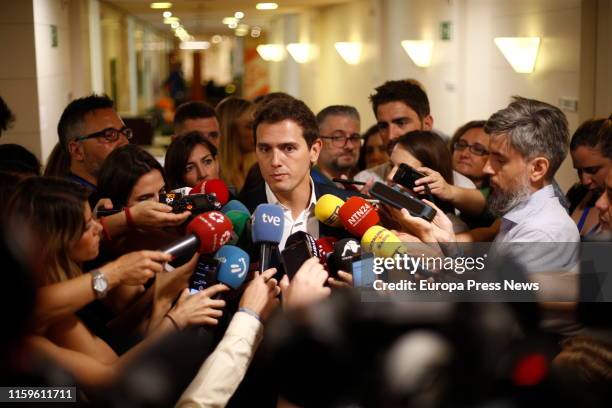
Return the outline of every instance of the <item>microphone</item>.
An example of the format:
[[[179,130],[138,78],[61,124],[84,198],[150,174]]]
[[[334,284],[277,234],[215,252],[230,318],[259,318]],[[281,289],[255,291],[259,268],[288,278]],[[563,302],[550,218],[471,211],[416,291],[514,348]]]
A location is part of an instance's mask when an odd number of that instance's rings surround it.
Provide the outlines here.
[[[177,258],[181,258],[184,256],[192,256],[194,252],[205,253],[213,253],[228,241],[231,237],[232,225],[230,220],[223,214],[217,211],[210,211],[198,215],[188,224],[186,230],[188,235],[176,241],[161,249],[162,252],[170,254]]]
[[[364,251],[370,252],[379,257],[393,257],[397,254],[405,252],[401,241],[397,236],[387,229],[381,226],[376,225],[371,227],[366,231],[361,240],[361,246]]]
[[[334,248],[337,238],[333,237],[321,237],[315,241],[319,252],[319,258],[322,264],[327,271],[332,275],[333,273],[330,263],[330,258],[333,252]]]
[[[274,246],[278,246],[282,239],[284,227],[284,215],[281,207],[273,204],[260,204],[255,210],[252,217],[252,242],[260,245],[260,269],[262,272],[269,268],[271,252]]]
[[[376,209],[364,199],[358,196],[354,196],[349,198],[343,206],[338,210],[339,217],[346,230],[357,237],[362,237],[369,228],[379,223],[380,219]]]
[[[232,245],[224,245],[215,253],[214,257],[219,263],[217,278],[218,282],[226,285],[233,289],[239,289],[245,280],[249,269],[250,259],[247,253],[240,248]]]
[[[231,210],[224,214],[231,222],[233,231],[231,240],[227,243],[234,245],[238,245],[237,244],[245,234],[245,230],[249,227],[250,213],[237,210]]]
[[[330,194],[326,194],[321,196],[315,205],[315,215],[318,220],[324,224],[330,226],[339,228],[342,227],[342,223],[338,216],[339,209],[346,203],[342,199]]]
[[[209,180],[203,180],[196,184],[191,190],[190,195],[195,194],[214,194],[219,202],[224,205],[228,202],[229,198],[229,191],[226,185],[222,180],[218,179],[211,179]]]
[[[302,242],[308,247],[313,256],[320,258],[320,252],[318,247],[316,241],[313,236],[303,231],[297,231],[289,236],[286,241],[285,246],[286,247],[290,246],[297,243]]]
[[[241,202],[237,200],[231,200],[225,204],[221,209],[220,211],[225,214],[226,214],[230,211],[240,211],[246,213],[250,216],[250,212],[246,206]]]
[[[358,240],[351,238],[346,238],[336,242],[331,259],[336,271],[340,270],[351,273],[352,271],[352,263],[355,255],[361,255],[361,248]]]

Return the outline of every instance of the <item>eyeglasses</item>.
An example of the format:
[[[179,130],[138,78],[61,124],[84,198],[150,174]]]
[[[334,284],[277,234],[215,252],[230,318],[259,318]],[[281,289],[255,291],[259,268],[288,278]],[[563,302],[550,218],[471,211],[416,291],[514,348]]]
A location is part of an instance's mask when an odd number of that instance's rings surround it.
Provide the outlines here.
[[[320,136],[320,138],[325,139],[331,140],[332,146],[340,148],[345,147],[349,140],[352,144],[358,144],[360,145],[363,138],[359,135],[353,135],[349,136]]]
[[[458,141],[453,144],[454,149],[460,151],[466,149],[467,147],[472,154],[479,156],[484,156],[489,154],[489,151],[481,145],[479,144],[471,144],[471,145],[463,141]]]
[[[102,138],[105,142],[110,143],[116,142],[119,138],[121,134],[125,136],[127,140],[131,140],[133,136],[133,130],[125,126],[120,129],[111,128],[107,128],[97,132],[92,133],[88,135],[75,138],[76,141],[80,141],[95,138]]]

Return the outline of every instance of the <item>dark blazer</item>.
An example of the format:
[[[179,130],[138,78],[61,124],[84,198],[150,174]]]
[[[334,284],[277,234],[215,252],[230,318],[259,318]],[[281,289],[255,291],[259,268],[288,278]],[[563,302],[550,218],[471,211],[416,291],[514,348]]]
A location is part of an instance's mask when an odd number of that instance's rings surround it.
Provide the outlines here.
[[[242,191],[238,198],[249,210],[252,214],[255,211],[256,207],[260,204],[268,203],[265,191],[265,183],[261,183],[256,187],[248,192]],[[325,184],[314,182],[315,195],[317,199],[326,194],[331,194],[345,200],[352,196],[358,195],[360,194],[354,191],[344,190]],[[351,236],[347,231],[342,228],[335,228],[319,222],[319,237],[335,237],[339,239],[346,238]]]

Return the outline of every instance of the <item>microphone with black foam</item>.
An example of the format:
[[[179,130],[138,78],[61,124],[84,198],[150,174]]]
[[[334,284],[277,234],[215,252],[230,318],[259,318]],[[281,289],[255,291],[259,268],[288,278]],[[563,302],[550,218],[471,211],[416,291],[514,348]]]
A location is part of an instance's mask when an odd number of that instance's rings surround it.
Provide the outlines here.
[[[225,215],[217,211],[210,211],[197,215],[186,227],[187,235],[163,248],[159,250],[172,255],[176,258],[191,257],[195,252],[207,254],[215,252],[231,238],[232,228],[232,223]]]
[[[226,184],[222,180],[218,179],[212,179],[208,180],[203,180],[199,182],[194,186],[190,192],[190,195],[197,194],[214,194],[222,206],[229,202],[228,201],[230,196],[230,194]]]
[[[260,269],[262,272],[269,269],[272,250],[278,246],[282,239],[284,227],[284,215],[281,207],[273,204],[260,204],[255,210],[252,216],[252,242],[260,246]]]
[[[333,252],[330,258],[330,262],[333,266],[335,273],[340,270],[348,273],[352,273],[352,264],[355,256],[361,255],[361,247],[359,241],[353,238],[346,238],[336,242],[334,246]]]
[[[379,223],[380,219],[376,209],[362,197],[352,196],[345,203],[338,211],[338,217],[346,230],[357,237],[362,237],[369,228]]]
[[[326,225],[334,227],[341,228],[342,224],[338,214],[339,210],[345,203],[344,201],[336,196],[329,194],[325,194],[319,198],[315,205],[315,217],[321,222]]]

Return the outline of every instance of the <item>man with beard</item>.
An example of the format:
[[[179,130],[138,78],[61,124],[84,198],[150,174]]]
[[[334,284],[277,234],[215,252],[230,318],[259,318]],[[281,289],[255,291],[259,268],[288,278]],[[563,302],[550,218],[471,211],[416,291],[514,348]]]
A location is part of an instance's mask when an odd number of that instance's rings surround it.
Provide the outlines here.
[[[317,165],[313,170],[313,180],[324,183],[333,184],[332,179],[344,177],[350,178],[355,172],[361,146],[360,119],[358,111],[353,106],[337,105],[332,105],[321,110],[316,117],[320,135],[323,142]],[[345,188],[338,183],[337,187]]]
[[[491,193],[488,198],[488,207],[501,218],[500,228],[494,240],[494,250],[498,253],[512,256],[531,272],[550,270],[569,270],[577,263],[580,237],[576,226],[555,194],[552,183],[554,175],[567,155],[569,144],[569,133],[566,117],[557,107],[538,101],[515,96],[509,106],[493,114],[485,124],[485,131],[490,135],[489,158],[483,170],[490,177]],[[402,209],[400,223],[424,242],[438,242],[466,241],[464,234],[455,238],[450,222],[440,211],[432,224],[412,216]]]

